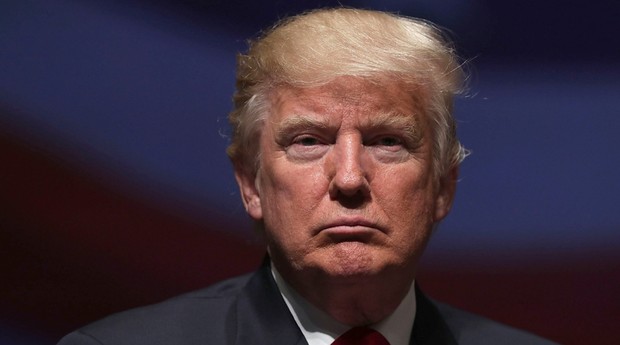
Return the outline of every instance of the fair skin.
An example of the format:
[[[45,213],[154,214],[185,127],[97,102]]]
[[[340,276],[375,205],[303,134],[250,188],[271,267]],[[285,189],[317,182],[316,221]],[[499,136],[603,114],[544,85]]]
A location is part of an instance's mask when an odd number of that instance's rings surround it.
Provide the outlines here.
[[[455,189],[456,169],[452,169],[446,177],[436,180],[432,170],[432,138],[422,107],[401,83],[382,78],[378,84],[350,77],[339,77],[324,86],[308,88],[279,87],[272,93],[272,111],[265,121],[260,138],[260,166],[255,176],[237,167],[236,174],[246,209],[252,218],[263,223],[268,252],[275,266],[287,282],[305,298],[340,322],[354,326],[378,322],[390,314],[399,304],[413,281],[418,260],[431,234],[433,225],[445,217],[449,210]]]

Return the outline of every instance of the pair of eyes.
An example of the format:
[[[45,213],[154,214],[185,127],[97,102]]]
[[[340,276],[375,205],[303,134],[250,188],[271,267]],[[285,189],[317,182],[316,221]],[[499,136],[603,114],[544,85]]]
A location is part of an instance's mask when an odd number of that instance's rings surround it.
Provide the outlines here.
[[[404,146],[404,140],[396,136],[391,136],[387,135],[377,137],[364,143],[365,146],[379,146],[383,147],[394,148]],[[292,144],[307,147],[329,144],[317,137],[309,135],[303,135],[293,139]]]
[[[420,141],[415,139],[401,136],[389,133],[370,136],[361,140],[365,151],[380,161],[385,163],[402,162],[407,159],[410,155],[415,153],[419,147]],[[309,134],[306,133],[295,136],[284,147],[288,157],[291,159],[302,162],[314,161],[323,157],[328,152],[330,147],[336,144],[336,140],[331,137],[326,138],[319,135]]]

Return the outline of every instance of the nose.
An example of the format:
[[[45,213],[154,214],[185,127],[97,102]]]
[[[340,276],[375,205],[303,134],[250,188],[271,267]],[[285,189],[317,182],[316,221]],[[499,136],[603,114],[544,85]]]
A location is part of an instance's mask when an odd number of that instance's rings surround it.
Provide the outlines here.
[[[330,183],[329,194],[332,199],[346,199],[350,200],[354,199],[358,202],[365,200],[370,194],[368,175],[368,170],[365,163],[364,154],[364,148],[359,138],[351,137],[346,137],[336,142],[329,164],[331,165],[330,170],[332,176]]]

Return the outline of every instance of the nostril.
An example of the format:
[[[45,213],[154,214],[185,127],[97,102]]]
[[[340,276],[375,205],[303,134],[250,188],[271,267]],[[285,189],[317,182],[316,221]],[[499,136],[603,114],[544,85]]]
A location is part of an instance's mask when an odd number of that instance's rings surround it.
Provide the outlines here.
[[[369,194],[369,187],[368,182],[362,174],[339,174],[332,179],[330,187],[330,195],[332,199],[365,199]]]
[[[362,190],[358,190],[358,191],[352,194],[346,194],[341,191],[337,193],[334,199],[336,201],[346,208],[353,209],[357,209],[363,206],[367,201],[368,197],[367,193],[363,192]]]

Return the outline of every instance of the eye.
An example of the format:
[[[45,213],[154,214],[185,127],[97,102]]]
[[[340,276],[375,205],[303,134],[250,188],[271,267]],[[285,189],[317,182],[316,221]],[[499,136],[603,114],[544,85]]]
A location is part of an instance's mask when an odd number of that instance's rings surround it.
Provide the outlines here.
[[[376,142],[375,145],[391,147],[402,145],[403,143],[401,139],[396,137],[390,136],[380,137]]]
[[[384,136],[379,136],[369,141],[366,145],[383,149],[390,151],[395,151],[400,149],[405,146],[405,142],[401,137],[392,135],[382,135]]]
[[[372,153],[374,157],[383,162],[400,162],[406,159],[410,155],[409,146],[407,143],[406,139],[399,135],[392,133],[387,133],[382,135],[378,135],[369,140],[364,146]]]
[[[293,140],[293,144],[297,144],[303,146],[310,146],[319,145],[320,141],[315,137],[314,137],[306,135],[305,136],[301,136]]]
[[[294,137],[286,148],[287,156],[294,160],[301,161],[309,161],[318,159],[326,153],[330,145],[323,139],[313,135],[305,134]]]

